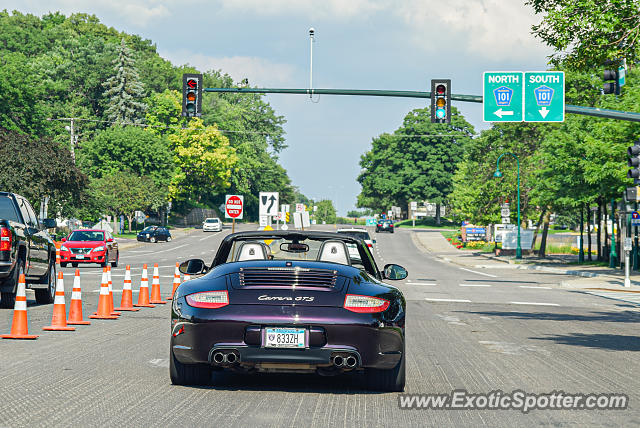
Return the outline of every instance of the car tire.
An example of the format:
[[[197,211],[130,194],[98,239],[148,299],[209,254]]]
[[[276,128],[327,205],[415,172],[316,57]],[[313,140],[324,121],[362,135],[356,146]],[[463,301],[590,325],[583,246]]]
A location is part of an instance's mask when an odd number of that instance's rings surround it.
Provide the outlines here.
[[[12,276],[6,285],[14,290],[0,293],[0,308],[13,308],[15,305],[15,301],[18,281],[21,273],[24,273],[24,269],[25,265],[24,259],[20,258],[17,263],[16,267]]]
[[[179,362],[176,358],[172,350],[170,350],[170,367],[169,367],[171,382],[175,385],[208,385],[211,381],[211,368],[205,364],[184,364]]]
[[[156,242],[156,238],[154,237],[150,237],[149,240],[149,242],[154,243]]]
[[[172,239],[169,235],[166,239],[166,242],[171,242]]]
[[[115,267],[114,268],[118,266],[119,260],[119,250],[116,255],[116,257],[115,261],[111,262],[111,267]]]
[[[50,263],[47,273],[44,278],[46,283],[48,285],[46,289],[34,289],[35,297],[37,304],[50,304],[54,302],[55,297],[56,279],[56,275],[55,262],[53,259]]]
[[[107,267],[108,263],[108,253],[105,253],[104,261],[101,264],[100,262],[100,266],[104,268],[105,267]]]
[[[77,266],[78,268],[78,263],[76,262],[72,262],[72,267],[76,268]]]
[[[67,266],[67,262],[60,262],[60,266],[62,267],[66,267]]]
[[[365,374],[367,382],[368,389],[376,391],[395,392],[403,392],[405,387],[406,371],[406,362],[405,353],[404,350],[401,359],[394,369],[367,369]]]

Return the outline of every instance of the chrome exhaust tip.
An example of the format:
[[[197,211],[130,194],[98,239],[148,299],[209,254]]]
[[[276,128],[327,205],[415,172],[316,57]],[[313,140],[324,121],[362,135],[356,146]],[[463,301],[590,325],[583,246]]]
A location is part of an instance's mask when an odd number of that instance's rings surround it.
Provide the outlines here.
[[[235,353],[231,352],[231,353],[226,354],[226,362],[230,364],[232,364],[236,362],[237,361],[237,357]]]
[[[341,356],[338,355],[333,358],[333,362],[334,366],[339,367],[341,367],[344,363],[344,358]]]
[[[344,363],[347,367],[352,368],[354,368],[357,364],[357,359],[353,356],[351,355],[346,358]]]
[[[224,363],[227,359],[227,357],[221,352],[216,352],[213,356],[213,360],[216,364],[220,364]]]

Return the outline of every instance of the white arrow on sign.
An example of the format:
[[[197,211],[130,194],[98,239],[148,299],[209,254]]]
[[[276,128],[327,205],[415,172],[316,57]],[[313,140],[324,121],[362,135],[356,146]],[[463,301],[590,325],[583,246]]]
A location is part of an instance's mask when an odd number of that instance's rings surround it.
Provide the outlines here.
[[[514,111],[510,111],[506,110],[504,112],[501,108],[494,112],[495,116],[496,115],[500,118],[502,118],[504,116],[510,116],[514,115]]]
[[[543,119],[544,118],[545,118],[549,112],[549,111],[546,107],[542,107],[539,111]]]

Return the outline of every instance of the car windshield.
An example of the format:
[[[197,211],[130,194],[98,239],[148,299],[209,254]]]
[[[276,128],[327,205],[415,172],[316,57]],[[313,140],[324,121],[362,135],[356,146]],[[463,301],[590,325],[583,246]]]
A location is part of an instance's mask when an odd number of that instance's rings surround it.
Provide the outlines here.
[[[338,230],[337,233],[346,235],[358,238],[365,240],[371,240],[370,236],[367,231],[342,231]]]
[[[75,231],[69,236],[68,241],[104,241],[104,232],[100,231]]]
[[[156,229],[158,227],[156,226],[149,226],[145,228],[141,231],[144,232],[150,232]]]
[[[219,219],[208,219],[207,218],[206,223],[218,223],[219,221]]]

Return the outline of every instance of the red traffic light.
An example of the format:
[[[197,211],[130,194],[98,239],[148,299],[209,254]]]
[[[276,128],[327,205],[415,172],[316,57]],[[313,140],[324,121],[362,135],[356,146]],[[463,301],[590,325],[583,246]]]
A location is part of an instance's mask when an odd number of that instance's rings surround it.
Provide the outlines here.
[[[197,88],[198,84],[198,81],[194,79],[190,79],[188,80],[187,81],[187,86],[192,89],[193,89]]]
[[[436,87],[436,91],[437,95],[444,95],[446,91],[446,86],[442,84],[441,84]]]

